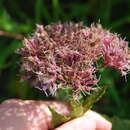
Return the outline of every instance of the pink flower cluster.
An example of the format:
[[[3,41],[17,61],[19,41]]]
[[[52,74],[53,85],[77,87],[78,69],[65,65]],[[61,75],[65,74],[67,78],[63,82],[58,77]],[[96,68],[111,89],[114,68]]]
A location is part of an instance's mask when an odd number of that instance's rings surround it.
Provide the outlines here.
[[[23,74],[22,76],[22,80],[27,80],[27,79],[31,82],[33,86],[42,90],[46,93],[49,91],[53,96],[58,88],[64,87],[72,89],[74,93],[74,98],[76,98],[80,92],[84,93],[84,94],[93,89],[96,84],[97,84],[98,80],[95,73],[99,70],[95,63],[102,58],[104,61],[102,67],[106,67],[111,66],[118,70],[122,75],[126,75],[130,68],[130,52],[128,47],[128,43],[120,38],[117,34],[114,34],[107,30],[103,29],[100,24],[91,25],[91,27],[87,27],[82,23],[58,23],[52,24],[46,26],[38,25],[36,31],[33,35],[34,36],[26,38],[23,43],[23,48],[19,49],[18,53],[22,55],[22,63],[21,70]]]

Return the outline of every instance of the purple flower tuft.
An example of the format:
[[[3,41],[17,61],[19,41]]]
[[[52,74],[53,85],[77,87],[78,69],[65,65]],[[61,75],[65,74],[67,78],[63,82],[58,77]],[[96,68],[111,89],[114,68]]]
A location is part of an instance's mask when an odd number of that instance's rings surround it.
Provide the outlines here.
[[[18,53],[22,55],[22,63],[21,70],[23,74],[22,79],[25,80],[29,79],[34,87],[38,88],[46,93],[47,93],[48,89],[53,96],[58,88],[65,87],[71,88],[74,92],[74,98],[76,98],[79,92],[86,93],[94,89],[93,85],[97,85],[98,81],[95,74],[99,67],[94,64],[102,58],[104,59],[104,63],[101,67],[106,67],[111,66],[118,70],[122,75],[126,75],[130,68],[130,52],[128,47],[128,43],[120,38],[117,34],[114,34],[102,28],[101,24],[91,25],[91,27],[87,27],[81,23],[58,23],[52,24],[44,27],[41,25],[37,25],[36,31],[33,36],[28,38],[24,40],[23,44],[23,48],[19,49]]]

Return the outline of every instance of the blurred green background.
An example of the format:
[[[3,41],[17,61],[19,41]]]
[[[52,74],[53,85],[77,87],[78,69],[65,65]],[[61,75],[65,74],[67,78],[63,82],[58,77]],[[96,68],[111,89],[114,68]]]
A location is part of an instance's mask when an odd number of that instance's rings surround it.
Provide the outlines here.
[[[66,22],[69,21],[73,21],[75,22],[82,21],[88,26],[94,22],[100,22],[105,28],[109,29],[113,32],[120,33],[122,38],[126,38],[127,41],[130,41],[130,0],[71,0],[25,0],[27,1],[21,0],[0,0],[0,30],[16,34],[21,34],[27,36],[33,32],[35,28],[35,24],[42,24],[46,25],[53,22],[60,21]],[[29,99],[37,99],[35,100],[43,99],[47,99],[43,93],[39,91],[29,87],[27,82],[21,83],[19,82],[20,56],[14,53],[17,48],[21,47],[21,40],[18,40],[4,36],[0,36],[0,102],[4,101],[4,100],[12,98]],[[106,114],[110,117],[114,117],[114,121],[118,119],[118,125],[120,124],[119,122],[127,123],[129,126],[128,130],[130,130],[130,95],[130,74],[127,75],[127,77],[123,77],[112,68],[108,68],[102,75],[100,83],[103,84],[109,84],[108,90],[103,98],[95,105],[93,109],[99,112]],[[120,125],[120,130],[122,130]]]

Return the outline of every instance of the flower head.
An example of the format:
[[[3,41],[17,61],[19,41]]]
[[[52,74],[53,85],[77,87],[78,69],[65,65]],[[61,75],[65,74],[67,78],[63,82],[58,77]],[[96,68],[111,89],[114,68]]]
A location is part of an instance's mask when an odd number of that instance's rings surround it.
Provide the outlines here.
[[[74,92],[74,97],[78,97],[77,96],[79,92],[87,92],[93,89],[93,86],[97,84],[98,81],[95,74],[98,70],[98,66],[95,66],[95,63],[102,58],[104,59],[104,63],[101,67],[106,67],[111,66],[120,71],[122,75],[126,75],[130,68],[130,63],[129,58],[130,52],[128,47],[128,43],[120,38],[117,34],[114,34],[102,28],[101,24],[91,25],[91,27],[87,27],[81,23],[57,23],[55,24],[51,24],[46,26],[38,25],[36,31],[33,36],[25,39],[23,43],[23,48],[19,49],[18,53],[22,55],[22,64],[21,69],[23,73],[22,79],[24,80],[29,79],[34,87],[36,87],[46,92],[49,90],[51,94],[55,94],[56,90],[62,87],[66,87],[71,88]]]

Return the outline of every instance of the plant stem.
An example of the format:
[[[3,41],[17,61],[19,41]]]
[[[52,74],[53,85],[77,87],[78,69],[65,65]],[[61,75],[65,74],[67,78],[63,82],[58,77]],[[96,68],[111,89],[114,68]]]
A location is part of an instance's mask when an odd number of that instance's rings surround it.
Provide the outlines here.
[[[21,34],[15,34],[8,32],[7,32],[0,30],[0,35],[3,36],[15,39],[19,40],[23,40],[24,38],[25,37]]]

